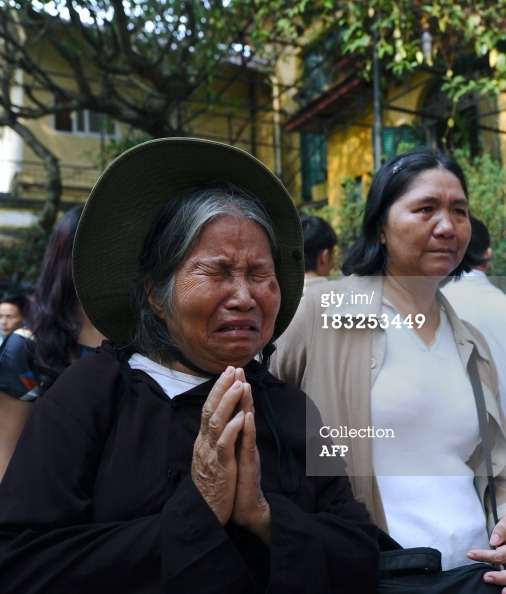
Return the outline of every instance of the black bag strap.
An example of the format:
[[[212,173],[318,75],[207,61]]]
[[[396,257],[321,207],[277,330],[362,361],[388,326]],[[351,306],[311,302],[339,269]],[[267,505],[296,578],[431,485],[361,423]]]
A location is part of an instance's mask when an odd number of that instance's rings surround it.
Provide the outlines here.
[[[386,532],[379,528],[378,529],[378,540],[379,550],[382,552],[387,551],[400,550],[404,550],[402,546]]]
[[[494,478],[491,451],[491,447],[488,424],[488,418],[482,386],[476,361],[474,348],[468,362],[468,370],[469,376],[473,389],[478,416],[479,426],[483,452],[486,466],[489,492],[489,494],[494,520],[497,525],[498,517]]]

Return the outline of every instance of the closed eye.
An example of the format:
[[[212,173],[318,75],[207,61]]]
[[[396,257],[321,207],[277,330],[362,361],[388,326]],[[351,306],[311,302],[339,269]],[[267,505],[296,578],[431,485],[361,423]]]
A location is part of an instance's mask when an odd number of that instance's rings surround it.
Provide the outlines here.
[[[269,268],[270,269],[254,270],[249,273],[249,276],[255,279],[263,280],[275,276],[275,274],[274,270]]]

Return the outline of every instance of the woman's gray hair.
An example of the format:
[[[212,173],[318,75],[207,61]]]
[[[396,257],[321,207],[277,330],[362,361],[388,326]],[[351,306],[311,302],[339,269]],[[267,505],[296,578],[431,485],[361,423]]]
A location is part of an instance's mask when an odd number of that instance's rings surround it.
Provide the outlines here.
[[[243,189],[227,182],[220,182],[197,188],[189,189],[169,201],[156,217],[145,239],[140,259],[140,272],[132,287],[132,297],[134,309],[136,313],[136,326],[133,344],[137,351],[144,354],[164,352],[169,355],[178,347],[173,344],[164,320],[160,319],[148,300],[148,295],[156,296],[166,311],[171,311],[176,272],[192,251],[204,227],[212,221],[223,216],[232,216],[253,221],[260,225],[268,236],[276,269],[279,262],[280,254],[279,245],[273,225],[260,200]]]

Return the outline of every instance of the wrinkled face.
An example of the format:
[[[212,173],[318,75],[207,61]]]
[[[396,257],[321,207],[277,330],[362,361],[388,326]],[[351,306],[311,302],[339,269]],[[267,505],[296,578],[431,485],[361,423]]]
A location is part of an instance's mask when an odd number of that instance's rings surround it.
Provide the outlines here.
[[[0,333],[5,337],[22,326],[23,322],[22,316],[18,306],[10,303],[2,303],[0,306]]]
[[[381,235],[381,243],[387,247],[387,274],[398,276],[424,276],[445,277],[456,268],[463,258],[470,239],[471,229],[468,212],[468,203],[460,181],[454,174],[444,169],[434,168],[421,173],[414,178],[409,189],[392,204],[388,213],[386,223],[383,227]]]
[[[151,297],[151,302],[159,316],[164,319],[171,337],[186,358],[201,368],[212,373],[221,373],[229,365],[242,367],[252,360],[271,339],[281,300],[270,244],[266,233],[256,222],[232,216],[223,216],[209,223],[202,231],[195,247],[176,273],[173,297],[173,311],[169,313],[160,309]]]

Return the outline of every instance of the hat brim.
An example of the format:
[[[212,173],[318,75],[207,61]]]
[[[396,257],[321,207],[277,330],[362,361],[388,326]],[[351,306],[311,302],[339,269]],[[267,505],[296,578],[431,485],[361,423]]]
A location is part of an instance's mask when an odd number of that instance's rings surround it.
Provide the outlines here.
[[[273,223],[280,245],[281,259],[277,272],[277,276],[281,291],[281,306],[276,321],[273,340],[280,336],[291,320],[299,303],[303,287],[304,272],[302,232],[298,212],[289,194],[277,177],[260,161],[243,150],[217,142],[190,138],[166,138],[146,142],[126,151],[108,166],[96,183],[85,205],[76,234],[73,251],[73,274],[77,295],[92,324],[108,338],[127,344],[133,339],[135,316],[130,298],[130,284],[139,270],[139,258],[145,236],[157,214],[165,204],[185,189],[220,180],[227,180],[248,190],[261,200]]]

